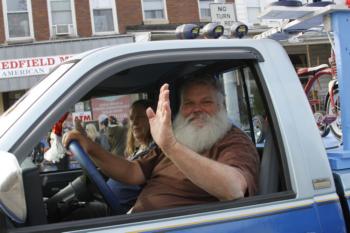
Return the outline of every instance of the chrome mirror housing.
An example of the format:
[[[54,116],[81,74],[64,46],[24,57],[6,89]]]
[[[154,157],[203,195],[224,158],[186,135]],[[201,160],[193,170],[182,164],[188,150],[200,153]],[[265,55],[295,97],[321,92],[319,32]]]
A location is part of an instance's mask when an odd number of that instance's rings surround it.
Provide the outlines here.
[[[26,219],[27,211],[25,198],[23,181],[22,176],[21,169],[16,158],[13,154],[6,152],[0,150],[0,208],[9,218],[18,223],[24,223]]]

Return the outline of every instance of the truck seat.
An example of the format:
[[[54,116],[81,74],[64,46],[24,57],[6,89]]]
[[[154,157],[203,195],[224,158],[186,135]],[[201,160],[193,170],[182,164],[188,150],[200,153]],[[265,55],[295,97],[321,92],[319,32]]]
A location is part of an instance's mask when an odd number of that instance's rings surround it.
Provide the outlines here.
[[[258,194],[261,195],[273,193],[278,191],[279,184],[280,180],[280,168],[277,156],[277,152],[270,129],[266,130],[265,141],[263,152],[261,160],[259,180],[259,187]]]

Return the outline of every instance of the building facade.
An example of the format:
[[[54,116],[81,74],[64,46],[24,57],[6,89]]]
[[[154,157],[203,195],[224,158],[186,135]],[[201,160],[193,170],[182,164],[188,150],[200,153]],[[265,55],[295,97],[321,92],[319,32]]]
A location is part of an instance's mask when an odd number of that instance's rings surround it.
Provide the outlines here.
[[[209,22],[210,18],[209,4],[215,1],[201,0],[0,0],[0,113],[7,109],[28,89],[37,83],[49,72],[52,67],[73,55],[94,48],[114,44],[134,42],[134,37],[127,34],[128,28],[143,26],[157,28],[172,25],[171,29],[180,24],[187,23]],[[228,3],[234,0],[227,0]]]
[[[211,21],[210,14],[210,5],[215,0],[0,0],[0,114],[8,108],[28,89],[37,83],[49,72],[51,68],[75,54],[91,49],[112,44],[129,43],[135,42],[135,32],[171,31],[174,39],[174,30],[178,25],[186,23],[204,24]],[[258,33],[272,26],[277,22],[260,20],[257,16],[271,0],[236,0],[236,9],[237,19],[247,24],[253,33]],[[304,62],[308,65],[326,62],[322,59],[315,62],[311,60]],[[235,0],[226,0],[227,3],[233,3]],[[308,53],[306,59],[313,59]],[[147,40],[153,40],[158,38],[147,38]],[[167,39],[161,36],[157,39]],[[293,49],[287,50],[293,54]]]

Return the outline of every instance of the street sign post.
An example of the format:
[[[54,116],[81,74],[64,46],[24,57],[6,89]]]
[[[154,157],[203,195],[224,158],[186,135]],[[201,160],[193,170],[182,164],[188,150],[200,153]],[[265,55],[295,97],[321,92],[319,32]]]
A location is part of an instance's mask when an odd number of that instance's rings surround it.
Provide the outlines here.
[[[235,21],[237,21],[235,12],[234,5],[233,3],[212,3],[210,4],[211,18],[212,22],[215,22],[223,26],[224,26],[225,31],[224,32],[225,36],[229,34],[230,28]]]

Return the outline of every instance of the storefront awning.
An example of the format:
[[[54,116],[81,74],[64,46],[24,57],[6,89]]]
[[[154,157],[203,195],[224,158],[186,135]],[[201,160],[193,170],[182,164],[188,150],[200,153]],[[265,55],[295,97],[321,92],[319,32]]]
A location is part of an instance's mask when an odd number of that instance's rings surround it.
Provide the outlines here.
[[[0,92],[5,92],[28,89],[37,84],[41,79],[47,75],[52,67],[67,59],[71,56],[89,50],[105,46],[127,43],[133,43],[135,38],[131,35],[118,35],[114,36],[108,36],[61,40],[40,42],[27,44],[11,45],[0,47]]]

